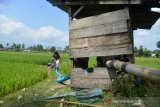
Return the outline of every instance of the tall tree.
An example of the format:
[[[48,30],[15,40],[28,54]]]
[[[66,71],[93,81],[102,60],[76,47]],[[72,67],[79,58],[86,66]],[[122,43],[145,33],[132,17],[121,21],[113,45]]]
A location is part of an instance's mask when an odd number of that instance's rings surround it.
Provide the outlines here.
[[[69,45],[67,45],[64,49],[64,50],[67,54],[69,51]]]
[[[36,50],[36,45],[34,45],[31,50],[37,51]]]
[[[23,42],[22,47],[23,50],[25,48],[25,44]]]
[[[40,44],[39,43],[36,47],[37,51],[42,51],[43,50],[43,46]]]
[[[160,48],[160,41],[158,41],[156,45],[157,45],[157,48]]]
[[[11,48],[15,49],[16,47],[16,43],[13,43],[12,47]]]
[[[7,47],[9,47],[9,43],[7,43]]]
[[[33,48],[35,47],[31,46],[27,49],[33,50]]]
[[[56,49],[55,45],[54,47],[53,45],[50,50],[50,52],[54,52]]]
[[[15,50],[13,51],[16,51],[16,43],[13,43],[11,47],[11,48]]]
[[[148,57],[152,56],[151,55],[151,51],[146,48],[144,48],[143,56]]]
[[[16,44],[15,50],[16,52],[20,52],[21,46],[21,44]]]
[[[134,50],[136,56],[138,53],[138,49],[135,45]]]
[[[143,56],[144,52],[143,46],[141,45],[139,49],[139,52],[138,52],[140,56]]]
[[[0,44],[0,48],[4,48],[2,44]]]

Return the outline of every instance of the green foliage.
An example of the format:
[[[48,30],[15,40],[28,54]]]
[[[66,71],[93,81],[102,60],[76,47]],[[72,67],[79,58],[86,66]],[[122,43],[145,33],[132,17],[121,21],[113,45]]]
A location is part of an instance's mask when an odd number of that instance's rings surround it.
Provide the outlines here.
[[[9,43],[6,44],[8,48],[9,44]]]
[[[160,49],[160,41],[158,41],[156,45],[158,49],[159,47]]]
[[[68,53],[69,51],[69,45],[68,45],[64,48],[64,52]]]
[[[143,55],[144,51],[142,44],[139,48],[139,51],[138,53],[141,57]]]
[[[70,74],[71,67],[70,63],[70,59],[68,54],[60,54],[61,57],[60,62],[60,72],[64,75]]]
[[[33,51],[40,51],[38,52],[43,51],[43,45],[39,44],[31,46],[27,49],[29,49]]]
[[[50,52],[54,52],[56,49],[55,45],[54,47],[53,45],[50,50]]]
[[[0,48],[4,48],[2,44],[0,44]]]
[[[11,46],[12,50],[13,48],[15,52],[20,52],[21,46],[21,44],[12,43],[14,44]]]
[[[25,48],[25,44],[23,42],[22,47],[23,50]]]
[[[150,57],[152,52],[146,48],[145,48],[141,45],[139,48],[135,47],[134,49],[136,56],[139,56]]]
[[[156,57],[160,58],[160,50],[154,50],[153,52],[156,56]]]

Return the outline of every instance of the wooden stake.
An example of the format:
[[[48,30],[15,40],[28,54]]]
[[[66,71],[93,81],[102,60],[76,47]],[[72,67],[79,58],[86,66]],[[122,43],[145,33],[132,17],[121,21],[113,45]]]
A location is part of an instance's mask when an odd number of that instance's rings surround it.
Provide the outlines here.
[[[68,104],[75,105],[83,106],[94,107],[102,107],[104,106],[90,104],[85,103],[81,103],[75,102],[66,101],[52,100],[46,100],[46,102],[53,103],[55,102],[60,103]]]
[[[59,107],[63,107],[63,103],[60,103]],[[64,101],[64,98],[62,98],[61,101]]]

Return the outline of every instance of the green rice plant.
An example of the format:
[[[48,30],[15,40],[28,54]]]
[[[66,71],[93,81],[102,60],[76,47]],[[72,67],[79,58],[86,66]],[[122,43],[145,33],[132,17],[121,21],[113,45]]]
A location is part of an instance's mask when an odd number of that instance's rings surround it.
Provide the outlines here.
[[[11,62],[13,63],[7,62],[0,62],[0,79],[1,77],[0,82],[0,96],[5,95],[14,91],[17,90],[21,89],[42,80],[47,77],[47,74],[46,67],[34,64],[17,63]]]
[[[160,69],[160,58],[152,58],[140,57],[136,57],[136,64],[139,65],[153,68],[158,69]]]
[[[89,60],[89,64],[87,65],[91,68],[94,68],[96,65],[96,57],[90,57]]]
[[[46,65],[51,59],[51,54],[47,53],[31,53],[17,52],[0,52],[0,60],[1,58],[0,62],[10,62],[25,63],[29,63],[42,65]]]
[[[15,52],[0,52],[0,96],[2,96],[10,93],[23,88],[26,87],[27,87],[39,81],[41,81],[45,78],[47,77],[47,67],[42,65],[47,65],[48,62],[51,62],[52,56],[52,54],[50,53],[33,53]],[[63,75],[70,74],[70,64],[69,55],[67,54],[61,54],[60,64],[61,66],[61,71]]]

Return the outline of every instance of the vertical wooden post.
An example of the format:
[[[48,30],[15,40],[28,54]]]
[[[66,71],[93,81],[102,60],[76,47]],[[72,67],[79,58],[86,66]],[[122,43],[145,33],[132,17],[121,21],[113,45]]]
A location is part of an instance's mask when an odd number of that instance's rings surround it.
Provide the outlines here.
[[[133,18],[131,8],[130,6],[129,8],[127,7],[129,10],[130,20],[128,22],[129,36],[131,37],[132,47],[132,52],[134,52],[130,55],[129,56],[129,62],[133,64],[135,63],[134,49],[134,39],[133,34],[132,21],[131,19],[133,19],[132,16]]]
[[[69,21],[72,21],[73,18],[72,13],[72,8],[71,7],[67,8],[69,9]]]
[[[75,68],[75,63],[74,58],[70,58],[70,61],[71,69]],[[72,20],[72,14],[71,7],[67,8],[69,9],[69,24]],[[70,43],[70,42],[69,41],[69,43]]]
[[[71,67],[72,68],[70,69],[75,68],[75,62],[73,58],[70,58]]]

